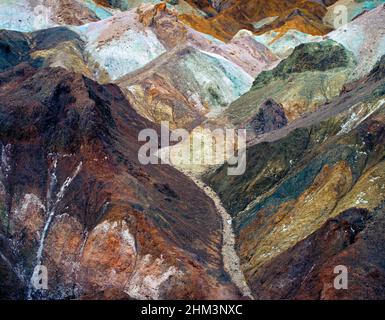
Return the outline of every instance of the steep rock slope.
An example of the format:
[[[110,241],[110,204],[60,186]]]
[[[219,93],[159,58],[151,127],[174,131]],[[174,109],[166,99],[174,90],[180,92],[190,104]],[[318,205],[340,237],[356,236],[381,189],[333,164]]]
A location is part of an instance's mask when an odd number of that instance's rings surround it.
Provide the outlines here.
[[[84,25],[77,28],[59,27],[22,34],[12,31],[2,31],[2,64],[9,63],[8,67],[22,61],[28,61],[37,65],[55,67],[59,66],[75,72],[79,72],[102,83],[115,82],[124,90],[134,108],[142,115],[153,121],[169,120],[173,126],[193,128],[204,120],[207,114],[217,114],[250,88],[253,77],[276,64],[277,58],[267,49],[247,34],[240,35],[228,44],[210,39],[181,23],[175,13],[162,4],[156,5],[144,5],[101,21]],[[20,56],[20,61],[13,59],[11,55]],[[18,50],[25,50],[22,56]]]
[[[193,15],[181,15],[181,18],[195,29],[205,33],[210,34],[222,40],[230,40],[240,29],[246,29],[251,31],[264,33],[270,30],[277,30],[280,35],[290,29],[294,29],[314,35],[324,34],[330,31],[330,27],[323,25],[322,18],[327,12],[325,4],[321,2],[297,0],[283,1],[261,1],[242,0],[240,1],[234,1],[216,15],[207,19]],[[261,24],[260,21],[265,18],[275,18],[272,23]]]
[[[384,299],[384,282],[385,278],[383,236],[384,226],[384,204],[372,211],[352,208],[329,220],[319,229],[311,235],[297,244],[292,248],[278,256],[258,270],[255,276],[256,281],[254,291],[259,299]],[[333,269],[337,266],[348,266],[348,290],[335,290],[333,285],[335,274]]]
[[[349,22],[356,18],[363,13],[374,9],[380,5],[385,2],[384,0],[339,0],[332,5],[328,7],[327,12],[324,18],[324,22],[332,26],[335,24],[335,20],[336,14],[341,14],[341,10],[342,8],[346,9],[347,16],[348,22]]]
[[[145,115],[150,119],[157,122],[163,121],[169,121],[176,127],[194,128],[208,116],[218,114],[233,101],[247,91],[253,78],[230,62],[216,55],[200,51],[188,46],[177,51],[167,59],[152,69],[150,74],[139,74],[134,78],[129,77],[125,80],[118,80],[119,86],[126,89],[131,101],[138,101],[134,105]],[[138,77],[141,81],[135,81]]]
[[[221,219],[212,201],[182,174],[168,166],[145,166],[138,164],[138,130],[154,127],[151,123],[139,116],[126,101],[119,88],[114,85],[101,86],[79,74],[72,73],[60,68],[45,68],[37,70],[25,64],[20,64],[0,74],[1,167],[0,201],[1,205],[1,248],[0,265],[2,294],[6,293],[5,297],[56,298],[135,298],[148,299],[177,298],[233,298],[238,296],[236,288],[226,280],[221,255]],[[29,283],[34,267],[41,263],[49,270],[49,291],[35,291]],[[16,277],[17,284],[11,292],[5,290]]]
[[[103,21],[82,26],[78,30],[87,43],[85,53],[93,62],[90,67],[95,70],[94,75],[99,81],[106,82],[112,80],[124,90],[133,106],[142,115],[153,121],[169,120],[173,126],[194,127],[201,122],[208,113],[217,113],[249,89],[254,76],[275,64],[277,59],[270,51],[247,35],[241,36],[227,44],[209,39],[180,22],[176,13],[170,10],[163,4],[157,5],[143,5]]]
[[[214,36],[219,39],[229,41],[240,29],[246,29],[258,33],[263,33],[269,31],[274,30],[278,33],[278,37],[287,31],[293,29],[312,34],[324,34],[331,30],[330,26],[323,23],[322,17],[327,13],[327,7],[336,1],[320,1],[320,2],[301,0],[293,0],[281,2],[273,1],[252,1],[248,0],[234,1],[217,1],[181,0],[179,1],[165,1],[170,8],[175,8],[178,12],[182,20],[197,30]],[[137,1],[98,1],[108,7],[112,6],[124,11],[138,6],[142,3],[148,3],[157,4],[162,1],[156,0],[139,0]]]
[[[142,67],[166,51],[166,49],[153,30],[147,29],[145,25],[141,23],[139,10],[134,9],[127,12],[120,13],[110,18],[94,24],[89,24],[79,27],[79,32],[85,38],[86,44],[86,53],[93,58],[95,62],[94,66],[97,72],[98,67],[107,72],[109,78],[103,79],[98,73],[99,81],[107,82],[118,78],[128,73],[136,70]],[[179,37],[178,32],[174,36]]]
[[[29,32],[41,29],[65,24],[72,25],[80,25],[89,22],[99,20],[98,16],[82,1],[76,0],[9,0],[0,2],[0,29],[7,29],[24,32]]]
[[[232,103],[220,113],[214,115],[199,125],[190,135],[190,140],[198,139],[202,141],[204,147],[193,147],[193,154],[199,154],[206,159],[204,164],[191,163],[188,159],[191,147],[189,141],[167,149],[170,150],[172,158],[180,158],[179,154],[186,154],[187,159],[178,162],[177,166],[198,175],[209,169],[222,164],[216,158],[211,141],[216,138],[205,129],[227,128],[247,129],[247,140],[251,141],[260,135],[275,129],[281,128],[292,122],[316,111],[326,103],[326,109],[331,101],[339,95],[356,65],[353,55],[341,45],[331,40],[319,42],[303,44],[297,47],[289,57],[281,62],[274,68],[259,74],[253,84],[251,90]],[[222,147],[231,154],[232,144],[223,144]]]
[[[177,1],[75,0],[7,0],[0,3],[0,27],[27,32],[0,30],[0,297],[14,299],[32,298],[207,299],[241,298],[241,294],[261,298],[311,299],[382,298],[384,287],[383,213],[385,196],[384,127],[385,77],[384,6],[368,11],[384,1],[319,1],[181,0]],[[240,127],[249,129],[246,174],[233,177],[227,176],[227,164],[204,178],[217,192],[221,200],[202,182],[194,183],[181,173],[168,166],[141,166],[138,161],[138,132],[145,128],[159,129],[155,122],[170,120],[172,128]],[[352,290],[338,293],[332,286],[334,266],[348,265]],[[34,290],[30,280],[34,267],[41,264],[49,268],[49,291]],[[350,24],[330,33],[335,4],[348,6]],[[233,226],[235,230],[241,269],[234,248]]]
[[[356,65],[353,55],[342,46],[333,41],[328,40],[322,42],[303,44],[297,47],[291,55],[272,70],[263,72],[256,78],[250,91],[237,100],[233,102],[223,114],[226,120],[220,118],[213,121],[234,123],[237,127],[247,125],[259,110],[260,105],[268,99],[272,99],[283,106],[287,118],[291,121],[299,117],[305,113],[313,111],[323,104],[330,101],[339,94],[343,86],[347,82],[352,71]]]
[[[255,36],[255,39],[263,44],[281,58],[285,58],[290,55],[295,47],[302,43],[321,41],[329,38],[339,42],[354,53],[358,59],[371,59],[368,61],[363,61],[356,74],[356,79],[369,72],[373,66],[381,56],[381,48],[383,40],[383,13],[380,8],[383,1],[347,1],[343,0],[328,8],[328,14],[325,18],[325,22],[338,29],[324,36],[315,36],[305,31],[301,32],[299,28],[287,28],[287,30],[271,30]],[[356,21],[349,23],[352,19],[352,13]],[[348,14],[345,22],[345,12]]]
[[[59,67],[63,67],[70,71],[79,72],[87,76],[91,77],[92,73],[85,60],[83,53],[85,44],[77,33],[65,27],[56,27],[29,33],[22,33],[14,31],[0,30],[0,71],[3,71],[20,63],[25,62],[34,66]]]
[[[167,4],[169,8],[175,8],[178,12],[186,14],[193,14],[206,17],[208,14],[212,14],[216,12],[213,8],[208,1],[182,0],[145,0],[99,0],[98,3],[106,7],[110,7],[119,9],[125,11],[137,7],[142,3],[157,4],[163,2]]]
[[[243,176],[230,177],[226,176],[226,166],[219,169],[206,179],[220,196],[226,208],[233,214],[238,235],[238,248],[246,277],[255,293],[262,297],[284,297],[288,292],[283,290],[281,296],[267,282],[264,288],[260,277],[265,277],[265,266],[281,254],[289,256],[288,250],[320,228],[328,218],[335,217],[342,212],[355,207],[372,211],[385,199],[384,160],[384,123],[385,111],[384,70],[385,56],[368,76],[346,87],[342,95],[329,104],[309,115],[295,121],[288,126],[261,136],[250,144],[247,155],[248,159],[246,172]],[[351,298],[365,296],[365,292],[353,291]],[[370,278],[364,278],[363,282],[370,286]],[[355,262],[350,261],[347,266],[353,266]],[[300,260],[292,261],[294,267]]]
[[[287,125],[288,121],[284,110],[282,105],[278,104],[272,99],[268,99],[262,104],[254,118],[249,121],[249,123],[244,128],[253,130],[257,134],[264,134],[278,129]]]
[[[352,76],[352,79],[357,79],[366,75],[373,67],[385,52],[385,26],[384,22],[385,18],[385,3],[372,10],[363,14],[345,26],[338,29],[330,33],[327,38],[332,39],[340,43],[354,54],[357,60],[358,65]]]

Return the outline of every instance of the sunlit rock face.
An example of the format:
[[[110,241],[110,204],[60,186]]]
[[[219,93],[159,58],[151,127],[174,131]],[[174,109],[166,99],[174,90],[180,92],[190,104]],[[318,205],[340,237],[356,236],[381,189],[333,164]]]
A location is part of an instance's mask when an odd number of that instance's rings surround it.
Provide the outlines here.
[[[143,113],[147,113],[147,117],[157,122],[164,120],[183,127],[193,127],[199,124],[199,118],[205,116],[209,117],[219,113],[232,102],[248,90],[251,85],[253,78],[233,63],[217,55],[187,47],[171,55],[158,66],[151,75],[144,74],[143,80],[133,83],[131,79],[120,81],[119,85],[124,88],[133,101],[137,101],[138,108],[141,108]]]
[[[228,210],[234,214],[238,236],[238,249],[246,276],[257,297],[277,299],[298,298],[318,299],[355,298],[376,298],[381,287],[373,283],[371,277],[361,277],[359,269],[368,266],[381,277],[384,271],[378,261],[384,256],[371,245],[380,242],[379,232],[381,211],[377,209],[385,199],[384,163],[383,158],[385,145],[384,134],[385,100],[383,64],[383,57],[369,75],[345,87],[341,95],[318,110],[282,128],[260,136],[248,148],[248,163],[245,175],[237,177],[226,177],[226,165],[208,176],[206,181],[211,184],[221,197]],[[329,280],[333,277],[333,268],[340,263],[353,270],[354,290],[338,294]],[[353,229],[343,238],[338,236],[348,224]],[[361,240],[359,233],[367,227],[368,236]],[[369,286],[372,290],[364,291],[358,289],[359,285]],[[372,219],[367,222],[368,212],[377,212]],[[326,243],[319,244],[318,237],[326,237]],[[361,256],[369,256],[365,261],[356,260]],[[356,214],[354,208],[363,209]],[[326,223],[328,218],[336,218]]]
[[[119,14],[118,16],[93,24],[85,25],[80,28],[81,32],[87,39],[86,53],[90,55],[95,63],[108,73],[109,79],[113,81],[124,75],[140,68],[166,51],[162,44],[151,30],[147,30],[139,23],[136,11],[128,11],[130,12]]]
[[[97,3],[107,8],[113,8],[125,11],[130,9],[135,8],[142,4],[153,4],[155,5],[161,3],[161,2],[166,3],[169,8],[175,8],[179,12],[185,14],[192,14],[207,17],[207,12],[215,12],[210,4],[204,1],[200,5],[199,1],[189,0],[128,0],[99,0]]]
[[[367,74],[379,59],[384,52],[384,25],[382,22],[384,19],[384,7],[380,4],[385,1],[372,1],[367,6],[374,9],[370,11],[364,10],[352,21],[345,25],[340,26],[337,30],[331,32],[324,37],[316,36],[293,29],[291,29],[281,35],[277,30],[271,31],[255,36],[255,39],[265,45],[273,52],[281,58],[285,58],[290,55],[295,47],[303,43],[316,42],[326,39],[331,39],[340,43],[353,53],[358,62],[357,68],[352,75],[352,81]],[[363,7],[366,2],[364,1],[360,3]]]
[[[377,209],[370,211],[363,209],[352,208],[327,221],[323,226],[311,235],[275,258],[256,272],[254,285],[257,298],[264,299],[383,299],[385,270],[381,261],[383,254],[383,243],[381,234],[384,227],[384,205],[380,205]],[[349,290],[334,290],[333,284],[335,266],[349,266]],[[364,270],[369,270],[370,276]],[[361,290],[364,286],[367,290]]]
[[[367,30],[368,26],[364,23],[372,18],[374,23],[370,26],[382,31],[384,25],[379,22],[384,18],[381,15],[380,9],[372,10],[381,5],[385,1],[346,1],[342,0],[337,2],[328,8],[328,13],[324,18],[324,22],[334,28],[339,29],[339,31],[332,32],[324,37],[339,41],[350,50],[354,52],[362,41],[360,34],[369,31],[370,35],[372,31]],[[260,32],[255,37],[256,40],[262,43],[278,56],[284,58],[290,55],[295,47],[302,43],[321,41],[324,38],[308,30],[298,28],[294,25],[287,24],[284,29],[270,28],[274,30],[263,30],[263,27],[278,19],[278,17],[270,17],[262,20],[257,25]],[[380,43],[383,32],[380,32],[376,39],[367,39],[376,43]],[[352,20],[360,19],[361,14],[366,16],[360,21],[347,24]],[[364,72],[369,72],[371,67],[375,64],[371,63]],[[374,63],[375,63],[382,54],[376,56]],[[364,75],[358,72],[357,77]],[[352,39],[349,37],[357,37],[357,39]],[[370,10],[374,11],[366,15]]]
[[[315,36],[305,33],[299,31],[294,29],[289,29],[288,31],[281,35],[276,31],[269,31],[260,35],[255,35],[255,40],[263,44],[267,47],[274,53],[278,56],[282,58],[286,58],[293,52],[294,48],[301,44],[305,43],[321,41],[322,40],[322,36]]]
[[[226,253],[233,222],[241,266],[236,275],[244,275],[256,299],[355,299],[384,298],[383,214],[385,195],[384,156],[385,90],[384,1],[319,1],[297,0],[281,1],[219,0],[137,1],[115,0],[9,0],[0,2],[0,299],[241,299],[238,284],[226,267]],[[154,129],[158,134],[160,121],[168,121],[171,129],[183,128],[198,136],[199,157],[211,162],[189,166],[184,163],[177,167],[204,178],[197,185],[181,172],[167,165],[141,165],[138,159],[138,133],[144,129]],[[213,137],[208,129],[247,129],[247,157],[245,174],[228,176],[228,164],[210,158],[205,142]],[[350,290],[337,292],[332,285],[335,265],[346,265],[350,271]],[[48,290],[36,291],[31,284],[32,270],[41,263],[49,269]],[[347,24],[334,31],[338,8],[343,4],[348,9]],[[190,157],[191,144],[170,146],[171,155]],[[221,217],[226,212],[213,192],[201,189],[200,184],[210,184],[233,219]]]
[[[357,79],[367,74],[379,60],[385,51],[385,27],[384,23],[385,15],[385,5],[380,5],[377,8],[363,14],[348,24],[330,33],[327,37],[340,43],[353,53],[357,59],[358,65],[353,74],[351,79]]]
[[[342,11],[340,10],[344,10],[344,13],[347,13],[347,18],[348,22],[349,22],[365,12],[374,9],[385,2],[384,0],[339,0],[332,5],[328,7],[327,12],[324,18],[324,22],[334,27],[338,27],[339,19],[336,19],[336,16],[340,15]]]
[[[283,35],[291,29],[314,35],[324,34],[332,29],[327,22],[335,16],[327,10],[327,6],[331,5],[337,1],[324,1],[320,2],[306,1],[287,1],[278,3],[271,1],[267,3],[263,1],[251,1],[247,0],[237,1],[211,1],[181,0],[179,1],[165,1],[168,7],[176,9],[180,15],[181,19],[190,25],[195,29],[215,37],[219,39],[229,41],[240,29],[247,29],[260,34],[273,30],[277,31],[276,39]],[[106,8],[114,8],[124,11],[138,6],[143,3],[158,4],[162,1],[154,0],[128,1],[110,1],[104,0],[96,2]],[[329,15],[324,18],[325,24],[323,21],[325,14]],[[354,12],[359,12],[358,7]]]
[[[277,57],[248,34],[240,35],[228,43],[212,39],[186,26],[180,22],[176,13],[160,3],[159,5],[144,5],[99,22],[88,24],[77,29],[86,42],[85,55],[89,57],[89,63],[94,70],[95,78],[103,82],[114,81],[124,90],[133,105],[142,115],[155,122],[165,120],[170,121],[172,125],[193,128],[205,118],[219,113],[232,102],[249,90],[254,76],[277,63]]]
[[[248,128],[254,131],[256,135],[267,133],[285,126],[288,121],[286,117],[285,112],[282,105],[278,104],[272,99],[268,99],[261,105],[258,112],[253,119],[249,122],[248,126],[244,126],[248,129]]]
[[[214,14],[214,17],[207,19],[194,15],[182,14],[181,18],[197,30],[210,34],[222,40],[230,40],[240,29],[247,29],[259,33],[264,33],[275,29],[280,35],[291,29],[295,29],[302,32],[314,35],[325,34],[332,29],[323,23],[322,18],[327,12],[325,4],[321,2],[309,1],[256,1],[244,0],[242,1],[226,1],[224,5],[219,6],[220,12]],[[270,19],[261,24],[262,19]]]
[[[236,298],[239,292],[228,281],[222,268],[221,245],[221,221],[212,201],[182,174],[168,166],[142,166],[137,159],[139,145],[136,141],[139,130],[154,126],[133,110],[118,87],[114,85],[101,86],[81,75],[69,72],[61,68],[44,68],[37,70],[25,64],[20,64],[0,74],[1,146],[2,154],[0,200],[2,210],[1,227],[1,251],[5,259],[1,259],[1,277],[10,281],[17,279],[17,286],[7,293],[8,297],[18,296],[26,298],[28,292],[32,298],[132,298],[153,299],[176,298]],[[30,289],[30,279],[38,257],[49,270],[49,290],[42,294]],[[190,206],[191,194],[200,206]]]

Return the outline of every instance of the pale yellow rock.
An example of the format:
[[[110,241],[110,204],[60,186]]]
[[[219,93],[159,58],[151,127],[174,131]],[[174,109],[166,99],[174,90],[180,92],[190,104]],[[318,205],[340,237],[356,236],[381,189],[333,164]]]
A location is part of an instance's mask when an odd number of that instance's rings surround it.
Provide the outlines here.
[[[326,220],[336,215],[334,209],[338,202],[350,189],[352,185],[352,174],[350,168],[345,161],[341,161],[332,167],[326,165],[321,171],[315,179],[312,184],[298,199],[282,204],[277,213],[267,219],[263,232],[256,239],[240,250],[247,250],[252,256],[250,260],[244,267],[247,273],[252,272],[268,261],[290,248],[308,236],[322,226]]]

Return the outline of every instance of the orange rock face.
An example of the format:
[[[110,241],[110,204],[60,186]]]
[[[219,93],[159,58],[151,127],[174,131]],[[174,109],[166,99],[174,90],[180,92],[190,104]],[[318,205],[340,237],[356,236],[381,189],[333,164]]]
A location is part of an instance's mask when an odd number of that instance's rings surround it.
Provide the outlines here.
[[[246,29],[259,34],[272,30],[279,32],[279,34],[283,34],[290,29],[295,29],[308,34],[317,35],[323,35],[332,30],[330,26],[326,26],[322,21],[327,11],[325,3],[306,0],[275,1],[253,0],[242,0],[238,1],[230,0],[225,1],[187,0],[186,2],[207,15],[206,18],[198,13],[181,13],[179,17],[185,23],[197,30],[204,33],[209,34],[221,40],[228,41],[241,29]],[[258,22],[268,17],[277,18],[273,22],[261,27],[256,27]],[[164,2],[156,5],[157,9],[164,10],[166,3]],[[111,7],[105,0],[97,2],[105,7]],[[151,23],[151,15],[144,19],[146,23]],[[328,1],[327,5],[333,4],[336,0]]]
[[[142,166],[137,159],[139,145],[137,141],[138,129],[156,127],[140,116],[130,107],[119,88],[113,85],[101,86],[82,76],[58,68],[37,70],[20,67],[16,78],[8,78],[6,86],[0,92],[2,101],[8,100],[7,107],[0,113],[17,112],[19,117],[11,121],[13,126],[19,127],[18,134],[2,132],[2,142],[6,144],[10,161],[14,160],[0,190],[2,204],[7,196],[11,199],[11,209],[5,213],[10,220],[10,233],[16,242],[0,241],[8,262],[5,266],[12,275],[15,261],[21,262],[19,278],[24,292],[29,292],[32,271],[39,260],[48,270],[48,290],[41,292],[32,290],[31,297],[62,298],[87,298],[183,299],[234,298],[239,297],[238,289],[226,279],[221,254],[221,219],[212,201],[182,174],[168,166]],[[54,111],[50,125],[55,125],[46,131],[43,119]],[[37,85],[42,96],[33,95]],[[11,180],[13,188],[9,188]]]
[[[311,1],[302,0],[280,1],[245,0],[241,1],[237,1],[211,18],[206,19],[195,15],[181,15],[181,19],[199,31],[213,35],[219,39],[228,41],[241,29],[247,29],[259,33],[263,33],[271,30],[275,30],[281,33],[290,29],[296,29],[300,31],[314,35],[323,35],[330,31],[330,27],[326,26],[322,23],[322,19],[326,12],[326,7],[322,4]],[[257,30],[253,24],[267,17],[277,17],[277,20]]]

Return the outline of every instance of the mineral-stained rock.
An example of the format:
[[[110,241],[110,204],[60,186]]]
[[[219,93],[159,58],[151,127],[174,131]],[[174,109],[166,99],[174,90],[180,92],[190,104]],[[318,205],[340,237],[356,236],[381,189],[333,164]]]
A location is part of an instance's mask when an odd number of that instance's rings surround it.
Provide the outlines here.
[[[27,59],[30,49],[30,42],[27,36],[22,33],[12,31],[2,30],[0,32],[0,71],[3,71],[18,64]]]
[[[0,0],[0,33],[0,299],[237,299],[251,290],[257,299],[355,299],[384,298],[385,110],[384,1],[318,0],[132,0]],[[169,121],[171,128],[184,128],[196,134],[200,158],[213,163],[214,170],[205,163],[190,169],[205,175],[202,183],[167,165],[143,165],[140,161],[138,135],[145,128],[159,134],[158,122]],[[219,128],[248,129],[246,172],[238,176],[228,176],[227,166],[208,153],[207,138],[214,138],[209,129]],[[333,284],[335,266],[347,266],[349,291],[336,290]],[[32,276],[40,265],[48,270],[48,289],[38,289]],[[330,33],[337,17],[335,9],[347,5],[349,23]],[[192,147],[186,143],[170,147],[173,155],[188,158]],[[209,184],[217,193],[222,201],[204,183]]]
[[[223,271],[221,253],[221,220],[212,201],[182,174],[168,166],[144,166],[139,163],[137,135],[141,129],[156,127],[136,113],[125,99],[119,88],[114,85],[101,86],[79,74],[72,73],[60,68],[44,68],[37,70],[30,66],[22,64],[0,75],[0,114],[2,154],[0,201],[2,210],[1,220],[0,273],[3,279],[10,279],[0,284],[2,294],[8,290],[10,281],[16,276],[18,285],[6,293],[8,297],[26,296],[29,291],[31,298],[101,298],[224,298],[237,297],[238,293]],[[31,290],[30,280],[35,264],[40,261],[48,270],[49,291]]]
[[[253,25],[267,17],[280,17],[276,20],[272,24],[265,27],[259,32],[265,32],[276,29],[280,34],[285,32],[290,29],[296,29],[302,32],[318,35],[326,33],[332,29],[323,23],[322,18],[327,13],[325,4],[312,1],[293,0],[281,2],[283,1],[241,0],[243,1],[232,1],[222,10],[217,14],[210,18],[206,19],[202,17],[194,15],[182,14],[181,18],[197,30],[210,34],[222,40],[230,40],[240,29],[247,29],[253,31],[259,31]]]
[[[43,0],[39,1],[33,0],[11,0],[9,1],[3,1],[0,4],[0,29],[9,29],[24,32],[29,32],[60,25],[80,25],[88,22],[100,20],[95,13],[87,7],[83,1],[75,0]]]
[[[372,212],[362,209],[352,208],[329,220],[319,229],[311,235],[275,258],[258,270],[251,281],[258,299],[384,299],[384,285],[385,273],[383,261],[384,257],[383,249],[384,207],[380,207]],[[348,290],[338,290],[334,286],[334,279],[337,275],[333,270],[338,266],[347,266]]]
[[[385,26],[383,22],[385,19],[385,4],[383,4],[372,10],[361,15],[346,25],[334,31],[327,35],[328,38],[340,43],[353,53],[358,63],[359,64],[350,78],[355,80],[367,75],[385,52]]]
[[[97,79],[102,82],[114,81],[123,89],[135,109],[143,116],[155,122],[169,121],[173,127],[193,128],[201,123],[207,114],[213,115],[219,113],[233,101],[248,90],[254,77],[262,71],[276,64],[278,59],[264,46],[255,41],[250,35],[239,36],[228,43],[210,39],[182,23],[176,14],[163,4],[153,5],[147,4],[117,15],[112,18],[78,28],[79,33],[85,37],[86,41],[85,55],[93,61],[89,64]],[[105,70],[108,75],[107,79],[101,74],[96,70]]]
[[[290,29],[279,37],[276,37],[280,34],[278,32],[273,30],[254,37],[256,41],[260,42],[270,49],[276,55],[283,59],[287,58],[293,51],[298,45],[305,43],[313,42],[317,42],[322,40],[322,36],[315,36],[299,31],[295,29]]]
[[[278,104],[273,100],[266,100],[260,107],[258,112],[255,117],[251,119],[246,128],[250,128],[257,134],[261,134],[269,132],[280,128],[286,125],[288,122],[282,105]]]
[[[261,73],[253,83],[253,89],[257,89],[267,85],[272,80],[279,78],[283,79],[288,78],[290,74],[297,73],[302,73],[308,71],[325,71],[337,68],[347,68],[353,61],[351,54],[342,46],[333,41],[328,40],[324,42],[303,44],[299,45],[289,57],[280,63],[277,67],[270,71],[265,71]]]
[[[294,0],[282,2],[274,1],[264,1],[260,0],[256,1],[244,0],[240,1],[228,0],[223,1],[197,0],[168,0],[164,2],[170,8],[175,8],[178,12],[182,20],[197,30],[214,36],[219,39],[229,41],[239,30],[246,29],[254,31],[260,34],[271,30],[275,30],[277,39],[289,30],[296,30],[314,35],[324,34],[332,29],[328,23],[324,23],[322,18],[327,12],[326,6],[333,4],[336,0],[318,2],[302,0]],[[162,2],[157,0],[146,1],[136,0],[132,1],[122,0],[117,1],[113,0],[105,0],[97,2],[107,8],[112,7],[125,11],[138,6],[142,3],[152,3],[157,4]],[[271,19],[264,22],[264,19]]]
[[[378,250],[365,247],[380,241],[382,231],[375,231],[373,238],[360,242],[360,235],[356,237],[359,249],[355,250],[355,243],[346,249],[346,237],[337,236],[346,228],[344,223],[334,233],[333,221],[322,227],[329,218],[337,217],[344,211],[355,208],[371,212],[385,200],[384,150],[384,101],[382,62],[379,62],[367,76],[347,86],[341,96],[312,114],[299,119],[285,127],[260,136],[248,149],[247,169],[243,176],[226,177],[226,165],[210,175],[207,180],[219,194],[228,210],[233,213],[238,234],[238,250],[246,277],[258,298],[309,298],[313,299],[346,298],[377,298],[383,284],[373,284],[372,276],[362,276],[362,268],[370,269],[380,280],[383,276],[383,264],[379,263],[381,255]],[[341,264],[353,272],[354,290],[347,292],[336,292],[333,287],[334,267]],[[330,241],[330,251],[324,251],[323,246],[315,247],[320,241],[318,237],[325,237]],[[356,259],[356,255],[370,256],[367,263]],[[378,222],[378,229],[383,228],[383,224]],[[326,256],[316,254],[322,251]]]
[[[36,67],[44,66],[59,67],[63,67],[70,71],[79,72],[85,75],[92,77],[92,73],[84,60],[83,53],[84,47],[84,43],[81,39],[78,34],[66,27],[57,27],[29,33],[22,33],[14,31],[4,30],[0,31],[0,70],[3,71],[16,65],[22,62],[26,62]]]
[[[341,10],[346,8],[347,18],[348,22],[369,11],[376,8],[380,5],[385,2],[384,0],[358,0],[360,1],[352,0],[339,0],[328,7],[327,12],[324,18],[324,22],[330,25],[330,26],[339,27],[341,23]]]
[[[171,125],[190,129],[201,123],[207,114],[218,114],[230,103],[248,90],[254,77],[263,70],[272,66],[277,62],[277,58],[265,47],[257,42],[249,35],[241,35],[228,43],[208,39],[203,35],[180,22],[177,15],[163,4],[151,5],[147,4],[116,15],[111,18],[76,28],[59,27],[23,34],[4,30],[2,37],[4,43],[2,57],[3,68],[12,66],[22,61],[26,61],[35,66],[63,67],[70,71],[81,73],[102,83],[114,81],[123,89],[133,106],[140,114],[153,121],[158,122],[165,120],[170,121]]]
[[[212,122],[230,122],[237,126],[242,125],[257,114],[260,105],[268,99],[272,99],[282,105],[288,120],[293,121],[306,113],[313,112],[322,105],[329,102],[340,93],[356,65],[353,55],[341,45],[333,41],[328,40],[323,42],[300,44],[288,58],[280,62],[276,67],[271,70],[264,71],[257,76],[250,91],[234,101],[218,119],[213,119]]]
[[[209,1],[184,0],[95,0],[98,4],[107,8],[113,8],[125,11],[130,9],[135,8],[144,3],[148,3],[155,4],[164,3],[168,5],[168,7],[177,9],[180,13],[201,15],[204,16],[215,13],[215,12],[208,2]]]
[[[141,114],[156,122],[169,121],[175,127],[194,128],[203,121],[205,115],[209,116],[220,113],[234,100],[245,92],[251,84],[252,77],[229,61],[218,56],[197,50],[191,46],[169,53],[169,55],[160,57],[149,70],[147,68],[133,77],[128,77],[118,80],[119,86],[123,88],[129,98]]]

